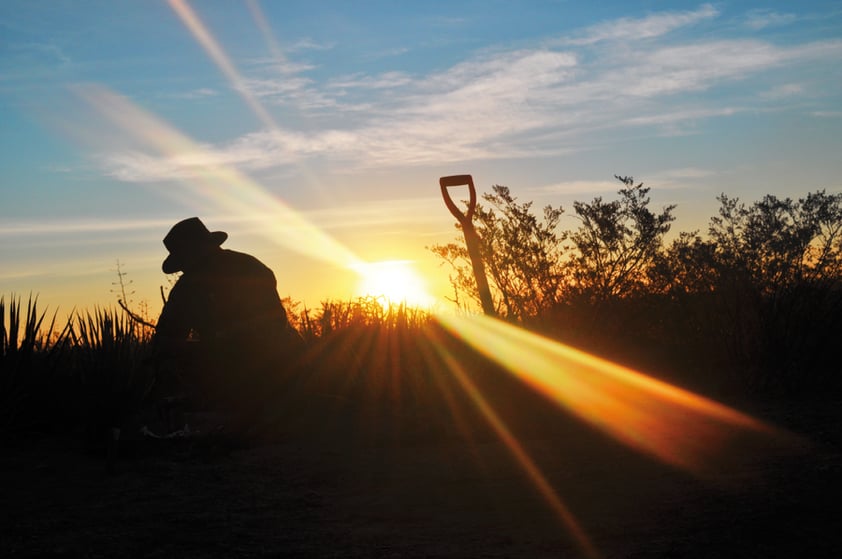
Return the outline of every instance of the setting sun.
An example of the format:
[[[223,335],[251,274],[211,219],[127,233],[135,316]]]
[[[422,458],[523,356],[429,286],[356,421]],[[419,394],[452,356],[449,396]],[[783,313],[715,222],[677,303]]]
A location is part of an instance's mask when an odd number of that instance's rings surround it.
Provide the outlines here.
[[[405,304],[409,306],[427,308],[433,304],[434,299],[429,293],[424,279],[416,271],[411,260],[390,260],[363,264],[357,270],[360,275],[357,291],[357,295],[365,297],[369,296],[383,299],[382,304],[386,306],[393,304]]]

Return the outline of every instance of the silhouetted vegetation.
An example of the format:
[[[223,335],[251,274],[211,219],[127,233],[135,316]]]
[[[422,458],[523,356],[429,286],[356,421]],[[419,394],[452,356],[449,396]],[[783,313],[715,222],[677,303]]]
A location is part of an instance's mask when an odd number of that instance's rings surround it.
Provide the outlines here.
[[[12,295],[8,304],[8,315],[4,296],[0,298],[0,415],[0,432],[10,433],[43,429],[62,430],[81,427],[98,433],[108,427],[120,425],[143,404],[153,384],[152,371],[145,366],[145,357],[148,352],[149,331],[120,310],[95,309],[85,314],[74,313],[62,330],[56,330],[55,317],[45,328],[44,323],[45,313],[38,311],[37,300],[30,297],[22,313],[20,298]]]
[[[304,555],[357,542],[364,556],[398,527],[397,543],[429,518],[442,539],[431,555],[471,555],[479,542],[517,518],[530,529],[521,533],[531,546],[536,534],[551,534],[564,551],[575,547],[536,487],[556,487],[598,544],[624,552],[637,546],[651,556],[653,540],[671,554],[703,556],[757,549],[818,550],[833,549],[831,511],[838,500],[827,492],[838,473],[838,452],[789,453],[790,438],[756,440],[735,426],[720,450],[723,484],[702,484],[610,438],[482,352],[475,339],[418,309],[384,304],[376,298],[323,302],[315,310],[285,299],[286,314],[305,340],[304,349],[254,384],[237,368],[178,370],[151,360],[153,320],[131,307],[127,279],[118,267],[118,308],[76,312],[61,326],[39,309],[35,298],[0,297],[0,436],[9,449],[9,499],[15,512],[10,550],[74,552],[96,548],[131,554],[140,549],[207,550],[211,554],[301,550]],[[650,210],[649,190],[623,176],[618,199],[573,204],[579,228],[560,231],[561,208],[547,207],[539,218],[504,187],[495,187],[476,216],[499,316],[530,329],[728,400],[734,394],[839,395],[839,365],[834,352],[842,318],[842,196],[818,192],[796,201],[767,197],[749,207],[723,195],[707,236],[685,231],[668,240],[673,207]],[[755,412],[839,448],[837,402],[758,399]],[[649,409],[621,384],[603,386],[606,398],[593,399],[586,384],[573,383],[564,388],[585,405],[600,399],[628,402],[627,412],[603,414],[607,423],[623,424],[634,415],[646,415],[653,438],[671,444],[670,429],[659,429],[678,416]],[[475,312],[480,307],[466,251],[456,244],[432,248],[452,265],[456,301]],[[690,429],[678,436],[717,446],[711,431]],[[517,345],[484,338],[514,351],[527,371],[531,362]],[[408,555],[430,555],[425,546],[407,545]],[[412,510],[405,523],[394,524],[395,511]],[[104,455],[106,470],[120,476],[101,481]],[[533,546],[546,553],[549,538]],[[251,442],[268,444],[238,452]],[[725,499],[725,486],[740,489]],[[254,529],[228,531],[235,523]],[[201,401],[209,387],[216,397]]]
[[[580,226],[572,231],[560,230],[561,208],[545,207],[540,218],[532,213],[531,202],[519,203],[506,186],[494,186],[477,210],[477,228],[498,314],[572,344],[707,390],[750,393],[837,393],[842,384],[835,342],[842,331],[842,194],[812,193],[798,200],[768,196],[749,205],[721,194],[719,214],[711,218],[707,236],[682,231],[667,243],[675,205],[656,210],[650,208],[649,188],[629,177],[616,177],[622,184],[614,201],[596,197],[590,202],[574,202],[573,209]],[[430,247],[450,266],[455,302],[464,306],[479,301],[467,252],[460,243]]]
[[[73,313],[64,328],[57,330],[54,319],[45,325],[46,313],[39,311],[36,299],[31,297],[24,307],[20,297],[12,294],[7,305],[5,297],[0,297],[0,433],[5,435],[43,430],[80,431],[89,437],[104,437],[107,428],[136,423],[142,413],[152,410],[162,397],[181,396],[184,390],[201,392],[202,386],[219,380],[218,389],[236,396],[243,389],[238,371],[230,371],[227,379],[183,379],[184,372],[156,365],[150,354],[153,330],[127,307]],[[282,396],[293,382],[311,394],[347,401],[347,388],[364,386],[367,400],[377,394],[402,392],[396,385],[423,377],[416,352],[409,347],[431,323],[427,312],[402,305],[383,306],[378,299],[369,297],[347,302],[325,300],[318,309],[300,309],[301,303],[285,300],[291,321],[308,343],[300,363],[286,363],[287,369],[304,372],[293,380],[288,371],[280,371],[261,388],[279,398],[278,412],[287,415],[300,407]],[[255,406],[254,399],[235,403],[244,407]],[[302,400],[300,406],[311,406],[310,400]],[[312,408],[307,414],[323,412]],[[263,420],[273,419],[267,411]],[[105,441],[91,440],[95,446]]]
[[[841,384],[836,342],[842,329],[842,194],[812,193],[796,201],[769,196],[748,205],[722,194],[718,216],[711,217],[707,235],[683,231],[668,239],[675,206],[652,210],[648,188],[628,177],[617,177],[621,183],[617,199],[573,203],[577,229],[561,230],[562,209],[548,206],[536,217],[531,202],[519,202],[505,186],[494,186],[477,209],[476,224],[497,312],[504,319],[578,347],[720,397],[739,394],[838,395]],[[0,432],[10,433],[43,429],[83,429],[97,434],[110,425],[124,424],[178,387],[175,373],[154,367],[149,357],[152,328],[126,305],[125,277],[118,267],[119,308],[74,313],[64,326],[48,320],[31,296],[24,306],[19,296],[0,297]],[[450,417],[441,399],[434,406],[427,397],[433,393],[459,393],[435,349],[449,344],[449,353],[479,364],[477,355],[446,336],[427,312],[403,306],[385,305],[371,297],[351,301],[325,301],[315,310],[289,299],[284,301],[290,320],[307,343],[295,378],[285,374],[260,389],[283,400],[284,419],[352,405],[385,414],[383,426],[406,412],[401,429],[446,429],[447,421],[429,420],[431,416]],[[462,243],[432,246],[432,250],[451,266],[455,301],[463,307],[478,308],[479,300],[468,255]],[[225,393],[238,377],[220,380]],[[291,401],[306,392],[319,404],[307,398]]]

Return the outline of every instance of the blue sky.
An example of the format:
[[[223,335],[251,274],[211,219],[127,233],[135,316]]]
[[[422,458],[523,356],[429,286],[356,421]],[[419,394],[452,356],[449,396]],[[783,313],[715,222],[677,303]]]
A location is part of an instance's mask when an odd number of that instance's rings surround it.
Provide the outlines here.
[[[471,172],[480,191],[505,183],[520,199],[572,208],[572,201],[610,195],[618,189],[612,174],[632,175],[652,187],[653,205],[678,204],[673,231],[705,229],[722,191],[750,203],[768,193],[796,198],[816,189],[842,192],[842,2],[571,2],[559,1],[303,2],[3,1],[0,12],[0,293],[39,293],[44,304],[65,309],[112,303],[117,259],[133,281],[134,301],[147,300],[154,314],[160,305],[162,238],[174,221],[194,215],[230,235],[226,246],[256,254],[277,272],[280,293],[314,306],[324,299],[354,297],[356,280],[348,261],[404,260],[412,263],[436,295],[448,294],[447,273],[425,247],[457,238],[452,221],[438,195],[438,176]],[[566,217],[562,226],[576,228],[575,218]]]

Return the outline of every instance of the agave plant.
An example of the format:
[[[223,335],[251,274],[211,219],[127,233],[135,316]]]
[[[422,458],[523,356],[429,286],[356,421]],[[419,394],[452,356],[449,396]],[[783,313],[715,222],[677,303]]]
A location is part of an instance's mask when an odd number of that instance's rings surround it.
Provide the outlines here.
[[[21,307],[21,297],[12,294],[7,307],[5,297],[0,296],[0,433],[23,429],[44,421],[53,411],[51,388],[53,378],[61,358],[61,352],[65,346],[67,328],[57,333],[55,329],[55,313],[47,327],[43,327],[46,312],[39,312],[37,308],[37,298],[30,295],[23,313]]]
[[[119,311],[97,308],[83,315],[77,313],[69,334],[73,342],[72,365],[79,391],[80,414],[89,429],[103,434],[107,428],[122,426],[138,413],[150,393],[154,381],[153,370],[146,365],[150,347],[148,334],[129,317]]]

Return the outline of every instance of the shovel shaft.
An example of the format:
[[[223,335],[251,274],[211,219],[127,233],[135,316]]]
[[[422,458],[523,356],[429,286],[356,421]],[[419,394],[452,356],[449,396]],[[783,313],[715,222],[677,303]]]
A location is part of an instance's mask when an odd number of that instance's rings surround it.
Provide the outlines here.
[[[489,316],[496,315],[486,275],[480,248],[480,238],[474,228],[472,220],[475,212],[477,200],[475,188],[471,175],[455,175],[440,178],[440,185],[445,204],[449,210],[459,222],[462,227],[468,253],[470,257],[480,299],[484,313]],[[454,186],[468,186],[469,192],[468,211],[464,214],[453,201],[447,188]]]

